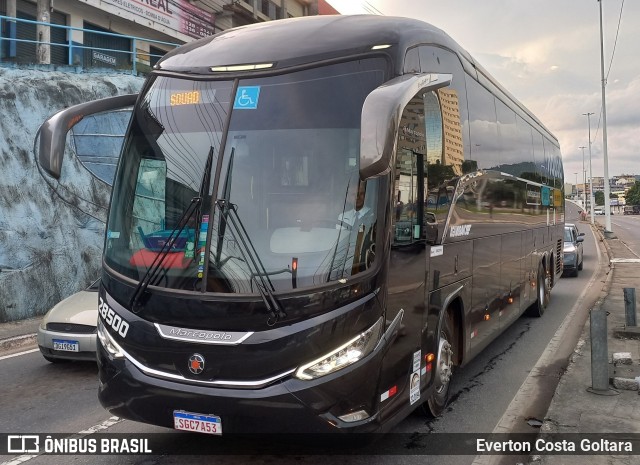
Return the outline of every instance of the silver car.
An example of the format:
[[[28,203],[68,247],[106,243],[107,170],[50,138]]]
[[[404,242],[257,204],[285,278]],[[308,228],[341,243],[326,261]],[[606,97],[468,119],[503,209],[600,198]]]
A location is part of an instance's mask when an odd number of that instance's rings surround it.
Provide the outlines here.
[[[565,227],[568,227],[574,230],[576,237],[586,236],[584,232],[579,232],[579,231],[576,224],[572,223],[565,223]]]
[[[73,360],[96,360],[96,330],[98,314],[98,292],[100,281],[99,278],[86,289],[72,295],[55,305],[44,317],[38,329],[37,339],[39,348],[44,358],[51,363]]]
[[[579,233],[575,225],[565,224],[564,233],[564,243],[563,247],[564,263],[563,271],[568,272],[574,277],[578,276],[579,270],[582,270],[583,266],[583,249],[584,233]]]

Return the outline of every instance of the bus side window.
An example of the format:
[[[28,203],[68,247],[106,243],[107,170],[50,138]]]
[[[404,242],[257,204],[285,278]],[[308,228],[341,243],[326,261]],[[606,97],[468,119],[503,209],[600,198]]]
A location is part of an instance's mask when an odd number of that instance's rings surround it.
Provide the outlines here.
[[[421,91],[406,106],[401,117],[398,137],[396,163],[394,174],[394,211],[392,219],[394,235],[393,234],[394,245],[410,244],[422,238],[424,219],[424,190],[426,182],[426,174],[424,168],[424,154],[426,150],[425,127],[425,111]]]
[[[167,205],[166,193],[167,170],[166,161],[143,157],[141,161],[136,183],[133,211],[134,223],[131,229],[130,245],[132,250],[137,250],[149,246],[146,242],[146,236],[164,229],[168,226],[172,229],[175,225],[166,225],[166,217],[172,205]],[[179,212],[171,212],[175,215],[179,216]]]
[[[410,244],[418,241],[433,244],[438,240],[438,223],[447,217],[453,194],[453,186],[450,181],[460,175],[462,168],[462,151],[457,94],[455,90],[446,88],[428,92],[419,92],[407,105],[401,117],[398,138],[394,185],[394,245]],[[444,144],[445,136],[448,142]]]

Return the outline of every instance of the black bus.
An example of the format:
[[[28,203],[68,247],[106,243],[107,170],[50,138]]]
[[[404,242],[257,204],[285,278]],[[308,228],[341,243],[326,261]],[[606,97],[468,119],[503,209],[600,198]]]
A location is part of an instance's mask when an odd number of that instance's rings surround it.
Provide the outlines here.
[[[444,32],[418,20],[364,15],[305,17],[236,28],[177,48],[157,63],[139,95],[100,100],[65,109],[43,124],[40,135],[40,163],[54,178],[60,175],[67,130],[88,114],[134,105],[115,177],[105,239],[99,307],[99,399],[103,406],[118,417],[184,430],[216,434],[242,432],[385,432],[419,406],[438,416],[446,406],[451,375],[526,311],[538,317],[546,310],[550,291],[562,272],[562,244],[564,217],[563,168],[557,139]]]

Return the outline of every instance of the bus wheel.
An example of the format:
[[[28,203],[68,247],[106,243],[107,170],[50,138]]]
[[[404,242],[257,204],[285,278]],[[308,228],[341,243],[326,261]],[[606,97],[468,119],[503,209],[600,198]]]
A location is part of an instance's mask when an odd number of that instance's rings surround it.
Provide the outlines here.
[[[542,263],[540,263],[538,271],[536,291],[537,291],[537,299],[527,310],[527,315],[534,317],[541,317],[544,313],[549,301],[549,280],[548,280]]]
[[[429,414],[435,417],[440,416],[444,410],[448,399],[450,383],[453,372],[454,362],[454,348],[452,344],[454,340],[453,335],[451,316],[448,311],[444,318],[438,341],[438,353],[433,392],[426,402]]]

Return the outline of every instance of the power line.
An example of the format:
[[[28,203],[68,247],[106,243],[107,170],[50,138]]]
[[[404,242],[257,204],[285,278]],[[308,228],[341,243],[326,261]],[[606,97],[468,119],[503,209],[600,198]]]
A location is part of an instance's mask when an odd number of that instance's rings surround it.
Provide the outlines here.
[[[619,17],[616,34],[615,38],[614,43],[611,60],[609,66],[606,76],[605,81],[608,80],[609,73],[610,73],[615,53],[621,23],[622,15],[624,4],[624,0],[622,0]]]
[[[384,14],[378,9],[374,6],[368,1],[364,1],[362,5],[364,9],[368,11],[370,13],[379,15],[384,16]]]

